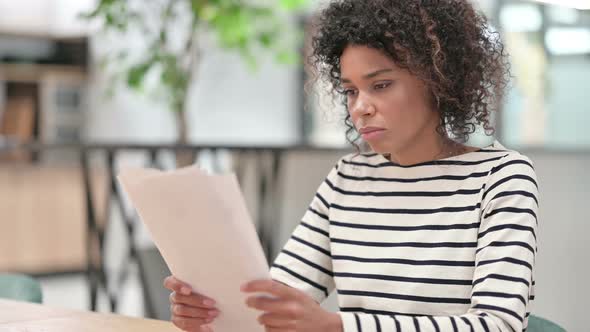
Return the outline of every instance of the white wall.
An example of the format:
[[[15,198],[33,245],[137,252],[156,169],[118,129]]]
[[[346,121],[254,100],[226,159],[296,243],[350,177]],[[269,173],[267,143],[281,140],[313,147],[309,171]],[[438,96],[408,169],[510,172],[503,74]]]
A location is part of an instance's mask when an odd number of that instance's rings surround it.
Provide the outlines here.
[[[20,0],[16,1],[8,0],[0,0],[0,31],[7,32],[37,35],[72,36],[76,36],[83,35],[86,31],[86,23],[78,17],[78,13],[89,10],[93,5],[96,0]]]
[[[587,300],[590,296],[590,251],[587,236],[590,232],[590,213],[587,208],[590,197],[590,177],[586,174],[590,166],[590,153],[575,154],[563,153],[544,153],[532,151],[528,154],[535,164],[540,186],[539,250],[536,275],[538,288],[537,288],[535,313],[555,320],[560,323],[569,331],[587,331],[590,324],[590,317],[587,313]]]
[[[4,0],[0,2],[0,28],[3,31],[19,32],[28,31],[35,33],[41,33],[45,34],[50,28],[51,19],[47,14],[51,8],[51,2],[40,0],[21,0],[17,2],[8,0]]]
[[[198,82],[191,92],[190,107],[190,123],[192,127],[191,137],[194,142],[249,144],[280,145],[293,143],[298,139],[299,115],[297,88],[300,83],[298,77],[298,67],[276,64],[273,59],[266,57],[261,58],[258,70],[248,69],[238,55],[209,48],[203,61]]]
[[[204,57],[197,84],[191,89],[189,103],[189,123],[191,141],[198,143],[237,144],[258,144],[262,145],[294,143],[298,138],[298,99],[296,87],[299,83],[296,68],[274,64],[272,59],[265,59],[257,72],[247,68],[238,56],[217,50],[211,48]],[[113,97],[109,98],[105,96],[105,91],[112,82],[108,80],[106,73],[97,70],[90,85],[91,105],[88,122],[88,139],[92,141],[124,141],[147,142],[174,141],[176,130],[174,119],[165,102],[152,96],[140,95],[121,85],[117,88]],[[94,48],[107,47],[107,45],[98,43]]]

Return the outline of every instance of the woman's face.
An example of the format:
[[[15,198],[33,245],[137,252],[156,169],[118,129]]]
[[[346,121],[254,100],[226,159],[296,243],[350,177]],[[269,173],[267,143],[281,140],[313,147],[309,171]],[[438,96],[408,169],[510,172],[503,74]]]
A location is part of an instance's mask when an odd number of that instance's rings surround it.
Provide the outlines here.
[[[342,89],[347,98],[348,110],[356,129],[376,153],[397,153],[426,136],[431,137],[436,134],[436,128],[439,123],[439,113],[431,107],[427,97],[427,91],[423,82],[408,71],[400,68],[388,57],[381,51],[363,46],[349,46],[344,51],[340,60]]]

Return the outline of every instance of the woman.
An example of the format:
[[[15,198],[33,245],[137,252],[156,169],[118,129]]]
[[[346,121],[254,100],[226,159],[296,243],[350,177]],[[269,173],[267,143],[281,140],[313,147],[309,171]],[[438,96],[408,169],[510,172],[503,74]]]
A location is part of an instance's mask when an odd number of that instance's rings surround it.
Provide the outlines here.
[[[348,113],[349,134],[357,131],[373,151],[348,155],[341,159],[320,186],[308,210],[271,269],[272,280],[253,281],[242,288],[245,293],[273,293],[273,299],[250,295],[247,305],[263,312],[258,321],[269,331],[521,331],[526,329],[534,293],[533,271],[536,252],[538,193],[535,173],[531,161],[517,152],[506,149],[498,142],[481,149],[463,144],[478,124],[491,133],[490,115],[508,78],[503,47],[496,34],[490,32],[485,19],[465,0],[340,0],[331,2],[321,13],[313,43],[313,63],[343,97]],[[206,325],[219,315],[213,300],[191,292],[190,287],[170,276],[164,285],[175,292],[171,295],[173,322],[180,328],[189,331],[211,331]],[[340,312],[327,312],[318,305],[333,290],[337,290]]]

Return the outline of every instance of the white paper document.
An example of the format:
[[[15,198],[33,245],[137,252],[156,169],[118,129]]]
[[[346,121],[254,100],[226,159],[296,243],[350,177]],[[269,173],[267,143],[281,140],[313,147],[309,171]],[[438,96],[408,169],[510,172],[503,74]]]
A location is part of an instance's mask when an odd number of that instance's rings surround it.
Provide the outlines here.
[[[195,291],[215,299],[221,314],[211,325],[216,332],[257,332],[265,329],[256,322],[256,317],[262,313],[247,307],[244,302],[247,296],[239,290],[243,283],[257,279],[270,279],[269,269],[253,224],[249,215],[235,175],[209,175],[195,166],[173,171],[160,171],[152,169],[126,169],[119,174],[118,179],[151,235],[173,275],[191,285]]]

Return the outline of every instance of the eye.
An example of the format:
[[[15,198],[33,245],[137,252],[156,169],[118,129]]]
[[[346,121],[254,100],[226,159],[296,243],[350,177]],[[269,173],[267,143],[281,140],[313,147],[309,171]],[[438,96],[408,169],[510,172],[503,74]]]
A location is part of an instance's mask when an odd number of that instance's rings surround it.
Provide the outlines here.
[[[377,90],[385,89],[386,88],[390,86],[392,82],[382,82],[374,85],[374,89]]]
[[[351,88],[347,89],[343,89],[341,93],[346,96],[354,96],[356,93],[356,89],[352,89]]]

